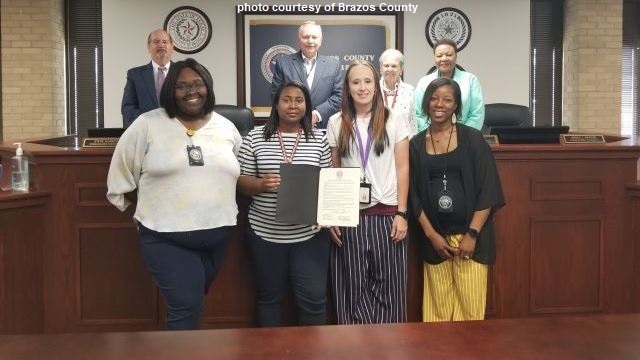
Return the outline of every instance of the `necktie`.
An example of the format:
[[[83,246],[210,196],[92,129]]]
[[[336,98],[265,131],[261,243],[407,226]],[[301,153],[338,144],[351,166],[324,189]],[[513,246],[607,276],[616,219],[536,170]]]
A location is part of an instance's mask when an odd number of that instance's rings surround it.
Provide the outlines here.
[[[307,81],[308,87],[311,88],[311,85],[313,81],[313,77],[311,75],[315,67],[316,61],[316,59],[311,59],[313,60],[306,60],[306,66],[305,66]]]
[[[306,66],[305,67],[307,77],[310,75],[313,70],[314,69],[316,60],[314,59],[310,60],[306,60],[305,63]]]
[[[165,80],[165,72],[166,68],[164,67],[159,67],[158,69],[158,73],[156,81],[156,93],[158,101],[158,104],[160,101],[160,94],[164,80]]]

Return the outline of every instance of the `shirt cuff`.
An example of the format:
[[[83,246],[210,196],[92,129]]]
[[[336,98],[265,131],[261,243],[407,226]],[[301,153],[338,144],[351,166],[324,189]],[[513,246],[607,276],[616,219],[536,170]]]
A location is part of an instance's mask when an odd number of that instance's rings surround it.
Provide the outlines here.
[[[318,123],[322,122],[322,118],[318,110],[314,110],[311,112],[317,116],[319,120],[318,119]]]

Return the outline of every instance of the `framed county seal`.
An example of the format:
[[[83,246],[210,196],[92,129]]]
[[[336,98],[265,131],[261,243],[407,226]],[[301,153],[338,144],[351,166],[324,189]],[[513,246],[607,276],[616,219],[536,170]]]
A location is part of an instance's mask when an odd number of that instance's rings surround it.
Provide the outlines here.
[[[175,50],[184,54],[193,54],[199,52],[207,46],[211,38],[212,32],[212,25],[210,20],[204,12],[194,7],[188,6],[182,6],[173,10],[166,18],[164,24],[164,28],[171,36],[173,40]]]
[[[469,43],[471,35],[471,24],[467,16],[460,10],[455,8],[447,7],[435,11],[429,18],[425,27],[425,35],[428,42],[431,47],[439,40],[443,38],[447,38],[455,41],[459,52]]]
[[[273,76],[273,67],[278,56],[292,54],[296,52],[294,48],[288,45],[278,44],[271,47],[265,51],[262,57],[260,65],[262,72],[264,77],[267,82],[271,83]]]

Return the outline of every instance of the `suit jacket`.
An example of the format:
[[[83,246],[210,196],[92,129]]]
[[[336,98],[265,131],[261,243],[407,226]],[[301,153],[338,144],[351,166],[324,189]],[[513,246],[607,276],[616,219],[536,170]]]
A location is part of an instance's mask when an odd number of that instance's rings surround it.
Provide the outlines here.
[[[152,64],[151,62],[145,65],[136,67],[128,70],[127,75],[127,81],[124,89],[121,107],[121,111],[123,118],[123,126],[127,127],[141,114],[160,107],[156,95],[154,73]]]
[[[331,116],[339,111],[341,104],[343,78],[340,63],[337,59],[327,56],[322,56],[318,55],[316,61],[314,78],[310,91],[311,100],[313,109],[319,111],[322,121],[318,125],[319,128],[326,128],[328,121]],[[294,54],[286,55],[277,58],[276,61],[273,78],[271,85],[272,99],[273,99],[279,87],[284,83],[288,81],[298,81],[307,86],[305,67],[301,51]]]

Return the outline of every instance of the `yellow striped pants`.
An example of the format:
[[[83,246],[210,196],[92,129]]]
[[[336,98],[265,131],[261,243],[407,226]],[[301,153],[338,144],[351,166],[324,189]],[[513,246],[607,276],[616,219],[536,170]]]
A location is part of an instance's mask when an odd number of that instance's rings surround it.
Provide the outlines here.
[[[424,263],[423,322],[483,320],[486,306],[487,283],[488,265],[478,263],[472,259],[466,260],[456,256],[452,260],[448,260],[436,265]],[[447,235],[447,240],[450,245],[457,248],[464,235]]]

